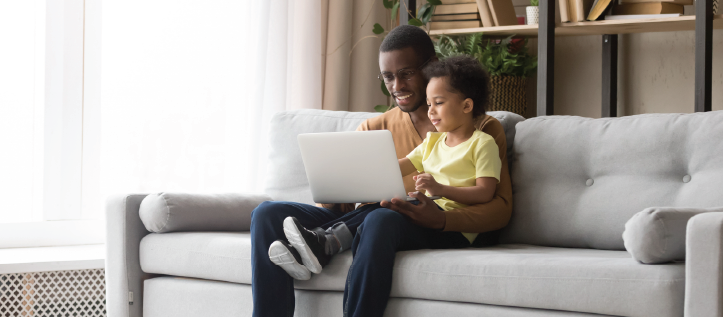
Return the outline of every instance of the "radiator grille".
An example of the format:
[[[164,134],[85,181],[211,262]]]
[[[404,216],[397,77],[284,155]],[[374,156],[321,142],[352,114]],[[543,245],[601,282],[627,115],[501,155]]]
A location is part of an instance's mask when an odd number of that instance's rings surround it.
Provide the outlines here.
[[[90,317],[106,317],[104,269],[92,269],[90,270],[78,270],[43,272],[20,273],[14,274],[0,274],[0,317],[73,317],[77,316]]]

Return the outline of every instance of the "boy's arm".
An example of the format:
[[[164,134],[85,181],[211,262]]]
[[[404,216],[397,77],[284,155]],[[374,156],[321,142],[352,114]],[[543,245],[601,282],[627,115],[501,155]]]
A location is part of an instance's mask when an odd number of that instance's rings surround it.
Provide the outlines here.
[[[483,204],[491,201],[494,196],[496,188],[498,182],[496,178],[492,177],[481,177],[476,179],[476,185],[467,187],[456,187],[437,183],[431,175],[425,173],[415,177],[417,190],[426,190],[428,194],[436,196],[441,196],[454,201],[467,205]]]
[[[406,158],[398,159],[402,176],[403,177],[408,175],[418,170],[416,168],[414,165],[411,161],[410,159],[405,157]]]

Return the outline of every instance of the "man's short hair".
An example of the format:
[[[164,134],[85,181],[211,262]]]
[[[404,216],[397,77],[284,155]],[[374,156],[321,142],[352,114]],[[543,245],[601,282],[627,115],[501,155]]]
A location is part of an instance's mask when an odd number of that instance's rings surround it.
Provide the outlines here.
[[[471,98],[473,102],[473,117],[477,118],[485,114],[488,103],[490,92],[490,79],[488,74],[481,65],[477,59],[468,55],[460,55],[447,58],[440,61],[436,61],[426,66],[423,71],[426,78],[430,80],[433,78],[447,77],[449,86],[453,91],[462,95],[463,99]]]
[[[390,31],[383,41],[380,47],[380,52],[389,52],[395,50],[403,49],[411,46],[420,59],[420,64],[435,56],[434,44],[431,39],[425,31],[418,27],[410,25],[400,25]]]

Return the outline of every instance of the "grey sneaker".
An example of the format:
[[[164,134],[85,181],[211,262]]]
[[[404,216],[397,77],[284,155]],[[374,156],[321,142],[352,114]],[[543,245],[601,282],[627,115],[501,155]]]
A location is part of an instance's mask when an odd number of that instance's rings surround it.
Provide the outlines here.
[[[309,280],[311,276],[311,273],[307,267],[301,264],[302,260],[299,254],[294,247],[290,246],[286,241],[278,240],[272,243],[268,252],[270,260],[275,264],[279,266],[283,269],[293,278],[299,280]]]

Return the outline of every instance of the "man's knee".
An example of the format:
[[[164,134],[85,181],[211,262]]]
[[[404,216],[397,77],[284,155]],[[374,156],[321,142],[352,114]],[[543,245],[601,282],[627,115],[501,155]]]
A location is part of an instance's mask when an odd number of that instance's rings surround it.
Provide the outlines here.
[[[281,210],[285,208],[284,202],[268,201],[264,201],[255,208],[252,212],[251,219],[251,223],[253,227],[255,223],[256,224],[262,224],[272,222],[279,220],[283,221],[283,218]]]
[[[366,217],[361,225],[357,230],[377,232],[398,232],[401,222],[407,221],[404,216],[399,213],[389,209],[383,208],[379,208],[369,213]],[[362,229],[366,227],[366,230]]]

